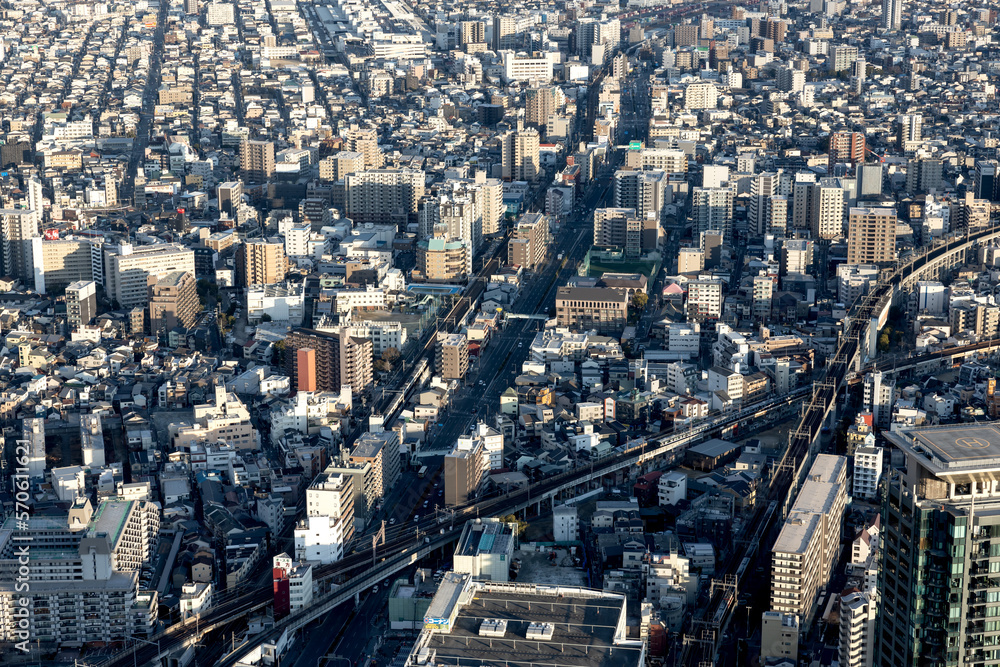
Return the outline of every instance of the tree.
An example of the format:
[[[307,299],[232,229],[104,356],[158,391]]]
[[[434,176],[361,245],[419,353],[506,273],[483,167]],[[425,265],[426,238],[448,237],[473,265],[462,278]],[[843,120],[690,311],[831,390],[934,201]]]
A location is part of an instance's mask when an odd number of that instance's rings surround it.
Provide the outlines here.
[[[528,526],[527,522],[517,518],[514,514],[509,514],[499,518],[502,522],[516,525],[515,526],[514,531],[516,536],[520,537],[525,534]]]
[[[389,363],[382,359],[379,359],[374,362],[374,366],[375,370],[383,372],[391,371],[391,367]]]
[[[884,352],[889,350],[890,344],[890,338],[888,333],[884,332],[879,336],[877,345],[879,351]]]
[[[274,345],[273,358],[274,366],[283,367],[286,354],[286,341],[284,339],[277,341]]]
[[[639,311],[643,311],[648,303],[648,297],[645,293],[641,292],[637,292],[633,294],[631,302],[633,307],[634,308]]]
[[[390,366],[393,366],[401,357],[400,351],[394,347],[389,347],[381,354],[381,359]]]
[[[272,321],[272,317],[268,314],[267,315],[266,313],[261,316],[261,320],[259,320],[263,323],[270,322]]]

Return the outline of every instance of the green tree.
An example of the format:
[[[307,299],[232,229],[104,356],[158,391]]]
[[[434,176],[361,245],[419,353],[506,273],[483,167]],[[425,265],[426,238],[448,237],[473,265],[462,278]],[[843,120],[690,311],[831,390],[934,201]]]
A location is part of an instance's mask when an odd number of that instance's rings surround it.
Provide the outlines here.
[[[884,352],[889,350],[890,344],[890,338],[888,333],[884,332],[879,336],[877,345],[879,351]]]
[[[516,536],[523,536],[526,532],[528,526],[527,522],[517,518],[515,514],[509,514],[499,518],[502,522],[516,525],[514,529]]]
[[[272,321],[272,317],[268,314],[267,315],[266,313],[261,316],[261,320],[259,320],[263,323],[270,322]]]
[[[283,367],[286,356],[286,342],[283,338],[274,344],[274,348],[273,361],[275,366]]]
[[[635,292],[632,297],[631,303],[634,308],[639,311],[643,311],[648,303],[648,297],[645,293],[641,292]]]

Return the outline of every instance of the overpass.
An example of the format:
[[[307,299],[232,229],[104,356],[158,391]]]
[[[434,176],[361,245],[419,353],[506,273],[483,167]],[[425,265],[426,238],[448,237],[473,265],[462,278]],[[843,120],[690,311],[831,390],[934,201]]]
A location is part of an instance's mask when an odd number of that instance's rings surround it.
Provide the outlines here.
[[[718,656],[721,639],[735,605],[749,565],[764,554],[764,540],[773,543],[818,450],[820,430],[834,417],[837,396],[850,377],[861,370],[861,364],[877,354],[877,336],[891,305],[916,286],[916,282],[928,277],[940,277],[947,271],[965,262],[969,254],[981,245],[1000,238],[1000,226],[993,226],[947,239],[921,253],[908,256],[894,268],[884,271],[879,281],[853,304],[835,352],[814,384],[812,396],[808,399],[799,424],[793,433],[788,447],[774,468],[766,497],[757,502],[752,520],[746,523],[737,543],[745,546],[744,550],[734,550],[717,573],[711,584],[711,602],[702,615],[694,620],[691,632],[684,636],[685,663],[713,664]]]

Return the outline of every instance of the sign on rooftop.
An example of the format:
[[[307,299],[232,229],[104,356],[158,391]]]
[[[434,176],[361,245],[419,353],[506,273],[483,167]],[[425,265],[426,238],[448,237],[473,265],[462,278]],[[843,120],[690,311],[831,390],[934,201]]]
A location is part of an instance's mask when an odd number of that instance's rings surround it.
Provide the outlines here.
[[[629,142],[629,150],[640,150],[642,149],[642,145],[641,141],[636,140]]]

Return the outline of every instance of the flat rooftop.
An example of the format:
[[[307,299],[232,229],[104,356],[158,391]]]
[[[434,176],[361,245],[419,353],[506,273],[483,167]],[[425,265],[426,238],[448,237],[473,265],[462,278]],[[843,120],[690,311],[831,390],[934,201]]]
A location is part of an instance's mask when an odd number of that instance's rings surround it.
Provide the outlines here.
[[[620,620],[624,625],[625,602],[624,598],[571,588],[552,588],[552,594],[545,594],[532,586],[517,587],[508,585],[509,591],[485,587],[475,592],[468,604],[461,605],[451,633],[432,632],[426,647],[435,652],[435,665],[510,667],[517,665],[555,665],[571,667],[638,667],[643,658],[643,647],[639,641],[616,644],[616,628]],[[506,631],[502,637],[480,636],[480,628],[485,620],[506,620]],[[551,639],[526,639],[530,623],[553,625]]]
[[[960,483],[959,475],[969,481],[987,474],[992,478],[1000,474],[1000,427],[995,424],[963,424],[907,429],[885,434],[886,438],[906,453],[908,457],[935,475],[946,476],[955,483]]]

